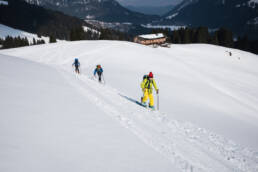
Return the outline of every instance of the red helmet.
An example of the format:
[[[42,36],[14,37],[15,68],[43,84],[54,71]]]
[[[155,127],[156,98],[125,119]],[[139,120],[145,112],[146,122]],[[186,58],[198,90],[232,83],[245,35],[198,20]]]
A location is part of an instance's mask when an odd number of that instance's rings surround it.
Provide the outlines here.
[[[149,74],[149,78],[153,78],[153,73],[151,71]]]

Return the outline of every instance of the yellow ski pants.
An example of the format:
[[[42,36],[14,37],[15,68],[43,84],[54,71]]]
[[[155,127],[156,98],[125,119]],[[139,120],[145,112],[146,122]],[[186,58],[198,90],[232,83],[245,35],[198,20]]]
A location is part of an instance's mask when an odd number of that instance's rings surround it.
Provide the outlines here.
[[[151,92],[147,89],[146,88],[144,92],[143,103],[147,103],[146,102],[148,99],[148,97],[150,101],[149,105],[151,106],[154,106],[154,100],[152,92]]]

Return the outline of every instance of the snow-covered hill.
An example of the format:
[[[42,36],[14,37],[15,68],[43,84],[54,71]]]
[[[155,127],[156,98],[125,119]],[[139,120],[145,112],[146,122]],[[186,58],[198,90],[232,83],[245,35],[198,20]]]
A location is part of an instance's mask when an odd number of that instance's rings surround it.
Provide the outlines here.
[[[49,43],[49,37],[45,37],[43,36],[40,38],[35,34],[30,33],[20,30],[12,28],[2,24],[0,24],[0,38],[4,39],[8,36],[15,37],[27,38],[30,43],[33,43],[33,39],[38,40],[43,40],[46,42],[44,43]]]
[[[258,171],[258,86],[257,74],[258,56],[247,52],[215,46],[202,44],[188,45],[173,45],[169,48],[152,48],[128,42],[110,41],[81,41],[77,42],[68,42],[5,50],[0,51],[0,84],[1,88],[0,109],[0,169],[7,171],[141,171],[191,171],[195,172],[252,171]],[[136,104],[142,94],[140,87],[142,76],[150,71],[153,72],[160,91],[160,111],[150,111]],[[98,84],[92,77],[93,70],[96,64],[101,64],[104,69],[105,85]],[[71,66],[74,58],[79,58],[82,66],[80,77],[75,75]]]

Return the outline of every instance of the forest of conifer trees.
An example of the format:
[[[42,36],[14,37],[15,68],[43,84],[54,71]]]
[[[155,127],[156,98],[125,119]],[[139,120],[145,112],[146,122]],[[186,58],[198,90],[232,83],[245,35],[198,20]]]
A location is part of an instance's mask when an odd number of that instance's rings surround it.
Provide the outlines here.
[[[217,45],[232,48],[234,48],[258,54],[258,40],[249,40],[246,36],[242,37],[234,38],[232,31],[225,28],[221,28],[215,31],[210,32],[207,27],[200,27],[196,28],[180,28],[182,29],[172,31],[168,29],[153,29],[151,33],[164,33],[167,37],[167,42],[175,44],[181,44],[200,43]],[[109,29],[99,29],[97,33],[90,30],[86,31],[81,27],[75,27],[70,30],[67,40],[71,41],[84,40],[116,40],[133,41],[134,35],[130,35],[127,33],[117,31]],[[21,38],[19,37],[13,38],[9,36],[4,40],[0,40],[0,45],[3,45],[0,48],[12,48],[31,45],[26,38]],[[55,34],[49,36],[50,38],[49,43],[53,43],[57,42]],[[33,44],[32,45],[43,44],[46,43],[42,40],[33,40]],[[41,36],[39,33],[38,35],[39,39]]]
[[[253,53],[258,54],[258,41],[256,40],[250,40],[246,37],[248,36],[234,38],[232,31],[229,30],[225,28],[221,28],[215,31],[211,32],[209,31],[207,27],[199,27],[197,28],[182,28],[178,30],[171,31],[168,29],[155,29],[151,32],[154,33],[163,33],[167,36],[168,40],[168,42],[176,44],[180,44],[199,43],[203,43],[217,45],[226,47],[239,49],[241,50],[248,51]]]

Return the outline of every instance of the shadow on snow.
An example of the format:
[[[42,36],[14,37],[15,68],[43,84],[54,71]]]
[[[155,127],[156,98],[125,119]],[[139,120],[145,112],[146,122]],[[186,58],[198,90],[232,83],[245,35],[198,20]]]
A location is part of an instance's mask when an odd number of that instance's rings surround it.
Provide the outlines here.
[[[143,107],[145,107],[142,103],[134,99],[127,96],[123,95],[119,93],[120,96],[134,103]]]

